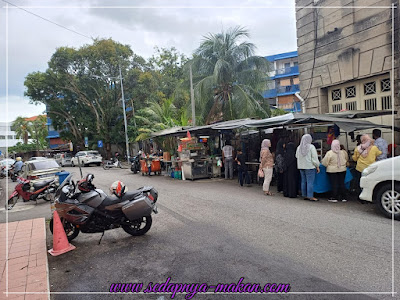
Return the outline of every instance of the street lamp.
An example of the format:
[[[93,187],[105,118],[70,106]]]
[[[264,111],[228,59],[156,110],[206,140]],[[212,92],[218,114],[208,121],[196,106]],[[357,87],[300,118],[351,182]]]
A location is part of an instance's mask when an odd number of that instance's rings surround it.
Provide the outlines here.
[[[127,130],[127,122],[125,105],[124,90],[123,86],[123,82],[122,73],[120,65],[119,66],[119,76],[117,77],[108,77],[104,76],[104,77],[113,79],[117,78],[120,80],[122,97],[122,103],[124,120],[125,138],[126,147],[127,157],[128,162],[130,161],[130,157],[129,146]],[[102,76],[94,75],[92,75],[92,77],[97,78],[103,78]],[[133,110],[133,105],[132,108]]]
[[[125,137],[126,149],[127,155],[127,159],[129,163],[130,161],[129,144],[128,140],[127,127],[127,123],[125,105],[124,92],[123,85],[123,81],[121,69],[120,64],[119,66],[119,74],[121,86],[122,99],[123,113],[124,119]],[[133,110],[133,107],[132,108]]]

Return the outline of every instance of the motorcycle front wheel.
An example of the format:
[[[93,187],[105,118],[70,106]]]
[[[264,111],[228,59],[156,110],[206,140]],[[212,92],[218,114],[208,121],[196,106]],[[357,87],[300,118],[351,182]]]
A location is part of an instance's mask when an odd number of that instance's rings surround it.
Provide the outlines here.
[[[9,210],[10,210],[14,207],[17,202],[19,197],[17,196],[13,196],[15,197],[10,198],[7,203],[6,209]]]
[[[139,236],[143,235],[149,231],[151,227],[152,223],[152,218],[149,214],[149,216],[145,216],[139,219],[133,220],[134,221],[127,220],[126,222],[131,223],[128,225],[121,225],[124,231],[133,236]]]
[[[67,238],[69,242],[76,238],[77,237],[79,233],[79,229],[76,226],[69,222],[64,220],[63,218],[60,218],[62,225],[63,223],[64,230],[67,236]],[[53,218],[52,218],[49,225],[51,233],[53,234]]]

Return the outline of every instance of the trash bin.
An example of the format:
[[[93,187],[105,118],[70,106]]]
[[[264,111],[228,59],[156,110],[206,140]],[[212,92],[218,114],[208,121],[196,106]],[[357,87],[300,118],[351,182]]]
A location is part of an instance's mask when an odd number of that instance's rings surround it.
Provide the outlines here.
[[[59,177],[59,184],[63,184],[62,183],[70,174],[71,173],[67,172],[63,171],[65,172],[57,172],[55,175]]]

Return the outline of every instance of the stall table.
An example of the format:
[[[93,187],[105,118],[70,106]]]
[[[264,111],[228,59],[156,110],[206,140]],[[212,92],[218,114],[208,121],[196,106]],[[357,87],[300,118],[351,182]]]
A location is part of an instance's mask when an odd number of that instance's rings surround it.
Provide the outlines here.
[[[326,167],[321,164],[320,167],[320,173],[316,174],[315,180],[314,183],[314,192],[319,193],[325,193],[331,191],[331,186],[329,176],[326,171]],[[350,168],[347,168],[345,179],[345,186],[348,191],[350,188],[350,182],[352,181],[353,177],[351,173]]]
[[[253,182],[257,183],[258,181],[258,171],[260,163],[261,162],[245,162],[245,164],[249,166],[250,170],[248,170],[249,178],[250,176],[250,181]]]

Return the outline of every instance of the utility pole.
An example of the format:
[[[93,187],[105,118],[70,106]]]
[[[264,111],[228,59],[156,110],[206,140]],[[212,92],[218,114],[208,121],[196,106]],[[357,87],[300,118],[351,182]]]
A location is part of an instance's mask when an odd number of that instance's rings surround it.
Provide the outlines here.
[[[192,126],[194,127],[196,123],[195,120],[195,109],[194,94],[192,78],[192,66],[190,63],[190,86],[191,98],[192,116]]]
[[[125,139],[127,156],[128,164],[130,161],[130,157],[129,146],[127,130],[127,122],[126,115],[125,102],[123,85],[123,81],[121,69],[120,64],[119,67],[119,76],[121,85],[122,101],[123,113],[124,119],[125,135]]]

